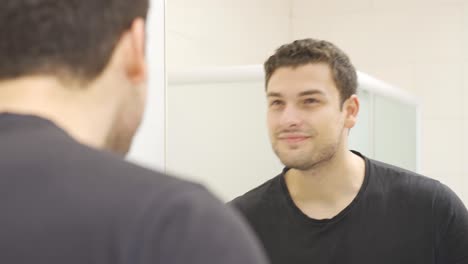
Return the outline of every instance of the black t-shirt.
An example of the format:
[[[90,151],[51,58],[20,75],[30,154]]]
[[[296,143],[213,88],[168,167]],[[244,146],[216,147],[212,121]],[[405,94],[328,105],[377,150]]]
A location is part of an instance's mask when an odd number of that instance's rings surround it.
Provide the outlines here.
[[[331,219],[319,220],[309,218],[295,205],[288,192],[284,177],[287,168],[278,176],[231,202],[236,207],[244,214],[262,242],[273,264],[320,264],[324,263],[351,264],[468,264],[468,212],[458,197],[447,187],[439,182],[396,167],[363,157],[366,165],[365,179],[359,192],[351,204]]]
[[[222,263],[238,264],[243,263],[266,263],[258,242],[237,214],[216,199],[201,186],[148,170],[124,161],[115,155],[90,148],[78,143],[51,122],[37,117],[0,113],[0,263],[17,264],[41,263],[46,264],[121,264]]]

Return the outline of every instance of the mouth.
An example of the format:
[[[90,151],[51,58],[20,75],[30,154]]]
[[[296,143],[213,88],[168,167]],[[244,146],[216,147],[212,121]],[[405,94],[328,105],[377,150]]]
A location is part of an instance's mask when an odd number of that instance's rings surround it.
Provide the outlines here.
[[[289,144],[293,144],[302,142],[310,138],[309,136],[297,135],[288,135],[286,136],[280,136],[279,139],[281,141],[283,141]]]

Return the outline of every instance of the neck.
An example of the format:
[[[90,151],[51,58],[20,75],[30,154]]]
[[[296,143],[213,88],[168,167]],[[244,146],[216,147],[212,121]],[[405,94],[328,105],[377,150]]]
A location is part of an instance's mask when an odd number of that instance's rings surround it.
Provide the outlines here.
[[[25,77],[9,81],[4,81],[0,82],[0,112],[5,112],[35,115],[52,121],[81,143],[97,148],[102,148],[105,142],[108,131],[111,127],[112,117],[111,112],[104,107],[100,106],[100,102],[93,98],[99,98],[90,94],[94,93],[91,87],[65,87],[57,80],[53,78],[43,77]]]
[[[289,170],[286,176],[286,183],[292,198],[296,203],[305,205],[310,204],[321,204],[325,206],[338,207],[346,205],[355,198],[361,187],[364,179],[365,169],[365,164],[362,158],[347,150],[343,150],[337,152],[333,158],[326,162],[310,170],[302,171],[293,169]]]

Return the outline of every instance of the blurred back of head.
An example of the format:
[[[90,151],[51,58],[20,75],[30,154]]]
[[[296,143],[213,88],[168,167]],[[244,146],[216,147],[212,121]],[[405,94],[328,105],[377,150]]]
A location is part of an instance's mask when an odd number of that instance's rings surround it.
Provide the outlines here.
[[[10,79],[28,75],[52,75],[63,80],[70,80],[82,82],[88,82],[94,79],[103,71],[110,59],[115,46],[124,30],[128,29],[136,17],[146,18],[148,7],[148,0],[8,0],[4,0],[0,9],[0,80]]]
[[[142,119],[146,96],[145,22],[149,6],[149,0],[4,0],[1,5],[0,14],[0,111],[36,114],[52,120],[82,142],[86,144],[124,154],[129,150],[133,138]]]

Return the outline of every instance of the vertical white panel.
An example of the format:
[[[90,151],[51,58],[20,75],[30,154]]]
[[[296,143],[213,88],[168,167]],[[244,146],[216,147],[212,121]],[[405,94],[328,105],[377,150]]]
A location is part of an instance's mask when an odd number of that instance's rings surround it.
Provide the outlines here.
[[[385,162],[408,169],[408,170],[417,171],[417,110],[414,106],[403,103],[393,99],[377,95],[374,111],[375,111],[375,125],[374,129],[375,133],[375,141],[374,150],[376,159]]]
[[[143,122],[137,134],[131,151],[129,155],[130,160],[154,169],[165,170],[165,87],[166,83],[165,64],[165,0],[152,0],[147,25],[147,59],[149,66],[148,76],[149,76],[147,106]]]
[[[371,95],[368,91],[359,88],[358,95],[360,103],[360,108],[358,116],[358,120],[355,126],[351,130],[349,136],[349,149],[358,151],[368,157],[373,157],[373,151],[372,144],[373,146],[372,126]]]

